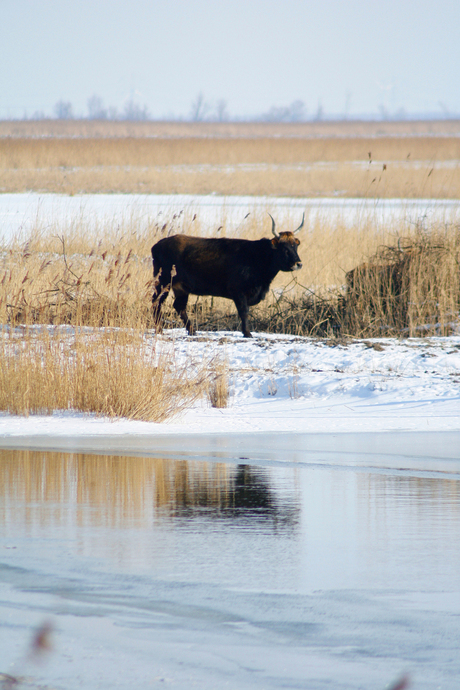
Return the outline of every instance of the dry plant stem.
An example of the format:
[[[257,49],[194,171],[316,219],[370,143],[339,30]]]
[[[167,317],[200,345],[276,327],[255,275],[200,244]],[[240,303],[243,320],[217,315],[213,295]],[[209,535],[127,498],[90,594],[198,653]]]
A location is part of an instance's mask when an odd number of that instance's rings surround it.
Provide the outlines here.
[[[209,383],[208,396],[209,401],[212,407],[219,408],[226,408],[229,403],[229,381],[228,362],[220,362],[216,363]]]
[[[17,415],[50,414],[55,410],[75,410],[107,416],[152,421],[161,421],[180,412],[206,393],[208,362],[180,367],[175,360],[173,351],[158,353],[155,342],[148,344],[140,332],[120,330],[82,332],[76,331],[74,336],[62,329],[41,328],[37,329],[8,329],[3,331],[0,348],[0,409]]]

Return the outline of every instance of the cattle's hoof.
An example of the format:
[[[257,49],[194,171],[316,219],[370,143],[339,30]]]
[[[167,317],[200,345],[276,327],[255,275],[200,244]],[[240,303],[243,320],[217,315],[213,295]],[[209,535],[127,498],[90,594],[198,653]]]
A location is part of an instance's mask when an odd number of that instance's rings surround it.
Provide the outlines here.
[[[246,331],[248,332],[244,332],[243,335],[246,338],[251,338],[253,337],[251,333],[252,332]]]

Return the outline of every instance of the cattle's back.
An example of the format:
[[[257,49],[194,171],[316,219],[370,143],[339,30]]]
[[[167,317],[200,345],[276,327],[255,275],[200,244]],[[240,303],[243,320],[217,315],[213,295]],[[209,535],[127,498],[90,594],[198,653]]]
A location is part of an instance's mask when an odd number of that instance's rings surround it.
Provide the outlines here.
[[[174,264],[176,271],[176,280],[183,281],[189,291],[195,294],[212,294],[225,297],[233,297],[236,292],[252,289],[262,283],[270,282],[272,278],[271,259],[273,252],[271,241],[267,239],[249,240],[225,238],[200,238],[183,235],[175,235],[161,240],[152,247],[152,255],[156,272],[160,267],[168,273]]]
[[[202,268],[208,264],[223,264],[232,266],[243,265],[256,267],[260,265],[266,265],[271,253],[271,243],[269,239],[251,240],[224,238],[201,238],[178,234],[167,238],[163,238],[152,247],[152,256],[154,261],[171,259],[175,263],[185,263],[190,266],[191,264],[198,269]]]

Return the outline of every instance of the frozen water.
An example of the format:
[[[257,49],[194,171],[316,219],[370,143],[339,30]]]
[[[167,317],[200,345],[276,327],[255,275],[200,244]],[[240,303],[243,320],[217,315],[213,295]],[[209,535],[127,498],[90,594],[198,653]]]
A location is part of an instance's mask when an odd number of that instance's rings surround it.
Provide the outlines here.
[[[329,437],[295,437],[274,443],[274,437],[235,436],[221,442],[202,436],[188,450],[184,438],[158,438],[146,457],[106,455],[86,455],[4,450],[0,456],[0,636],[0,672],[28,678],[29,687],[77,688],[150,687],[194,688],[383,688],[403,673],[409,672],[414,688],[457,689],[460,670],[458,651],[460,643],[460,468],[454,434],[419,434],[354,435]],[[54,627],[54,649],[40,665],[24,657],[32,628],[50,619]],[[419,446],[423,457],[409,451]]]

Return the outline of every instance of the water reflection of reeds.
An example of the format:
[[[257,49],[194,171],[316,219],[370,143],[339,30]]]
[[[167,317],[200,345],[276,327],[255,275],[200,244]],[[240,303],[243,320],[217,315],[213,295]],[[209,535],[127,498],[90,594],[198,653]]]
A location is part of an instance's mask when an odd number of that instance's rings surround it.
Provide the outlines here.
[[[84,524],[115,527],[144,525],[159,519],[166,520],[184,517],[190,518],[198,514],[202,517],[269,521],[278,525],[292,525],[296,523],[298,511],[295,500],[281,499],[270,485],[270,477],[262,470],[244,465],[236,467],[228,464],[153,458],[19,450],[0,450],[0,521],[6,522],[23,510],[22,519],[29,525],[52,525],[62,520],[64,511],[73,510],[76,525]]]
[[[425,518],[427,514],[433,515],[433,510],[437,505],[443,513],[452,513],[460,516],[460,480],[444,477],[440,473],[435,477],[426,477],[402,475],[378,475],[361,473],[357,475],[358,478],[359,495],[365,498],[368,507],[369,515],[377,510],[384,511],[391,504],[393,512],[396,506],[407,516],[409,513],[418,514],[420,518]]]

